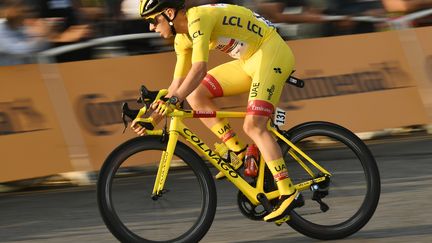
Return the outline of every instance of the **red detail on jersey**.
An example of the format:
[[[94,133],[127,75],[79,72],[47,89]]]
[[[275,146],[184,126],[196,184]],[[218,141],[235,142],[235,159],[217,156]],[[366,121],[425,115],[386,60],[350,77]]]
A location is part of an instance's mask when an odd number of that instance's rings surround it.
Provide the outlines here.
[[[203,79],[202,84],[207,87],[207,88],[213,96],[214,97],[219,97],[223,96],[223,92],[222,88],[219,83],[212,75],[208,74],[207,74],[205,78]]]
[[[235,135],[236,137],[236,133],[232,130],[229,131],[222,136],[221,139],[224,143],[225,142],[234,137]]]
[[[214,111],[193,111],[193,117],[196,118],[201,118],[216,117],[216,112]]]
[[[226,53],[230,51],[230,48],[234,45],[235,41],[235,39],[231,39],[229,43],[222,49],[221,50],[221,51]]]
[[[273,104],[267,101],[259,100],[252,100],[248,102],[247,111],[247,115],[251,115],[264,116],[270,117],[272,114],[274,109]]]

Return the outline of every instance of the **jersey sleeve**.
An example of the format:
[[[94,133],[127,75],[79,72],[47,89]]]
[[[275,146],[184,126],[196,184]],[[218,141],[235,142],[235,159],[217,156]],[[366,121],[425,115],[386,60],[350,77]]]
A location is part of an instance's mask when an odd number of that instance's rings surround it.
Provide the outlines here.
[[[189,22],[188,27],[189,34],[192,39],[192,63],[201,62],[208,62],[209,50],[210,38],[214,28],[215,24],[215,18],[213,18],[208,14],[201,14],[197,8],[192,8],[188,14],[188,18]]]
[[[188,44],[188,38],[183,35],[177,35],[174,42],[174,46],[176,55],[176,63],[174,73],[174,79],[179,78],[185,78],[188,73],[191,67],[192,50],[190,42],[190,40]]]

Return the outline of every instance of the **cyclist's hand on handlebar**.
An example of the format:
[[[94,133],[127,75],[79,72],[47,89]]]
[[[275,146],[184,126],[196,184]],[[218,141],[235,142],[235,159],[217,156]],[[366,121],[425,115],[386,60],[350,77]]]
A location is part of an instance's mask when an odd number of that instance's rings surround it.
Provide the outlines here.
[[[140,136],[143,136],[147,134],[147,128],[144,126],[137,120],[133,120],[131,125],[131,129]],[[164,117],[155,112],[153,112],[150,117],[150,122],[154,128],[162,119]]]
[[[131,129],[136,133],[138,134],[136,135],[142,136],[146,135],[146,131],[147,129],[139,124],[136,120],[133,120],[131,125]]]
[[[169,102],[165,102],[161,100],[158,100],[152,104],[151,108],[155,110],[153,111],[161,115],[168,115],[174,111],[176,107],[176,105]]]

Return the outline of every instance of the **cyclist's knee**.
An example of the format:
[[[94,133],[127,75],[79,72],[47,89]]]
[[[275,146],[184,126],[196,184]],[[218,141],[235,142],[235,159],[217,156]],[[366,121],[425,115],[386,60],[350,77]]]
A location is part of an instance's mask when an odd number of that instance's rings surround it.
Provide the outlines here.
[[[247,115],[244,121],[243,128],[244,131],[248,136],[253,137],[258,136],[263,133],[267,131],[267,122],[269,118],[267,116]]]
[[[260,135],[267,132],[267,124],[269,117],[271,117],[274,107],[272,103],[266,100],[249,100],[247,108],[247,113],[243,127],[243,130],[252,138]]]

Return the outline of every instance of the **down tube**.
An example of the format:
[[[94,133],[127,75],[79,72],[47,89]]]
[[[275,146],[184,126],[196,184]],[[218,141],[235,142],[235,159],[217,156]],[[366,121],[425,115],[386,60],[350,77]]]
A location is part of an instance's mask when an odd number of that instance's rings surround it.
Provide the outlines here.
[[[211,149],[195,134],[180,121],[178,124],[178,130],[182,135],[186,139],[199,151],[220,171],[225,175],[227,179],[233,183],[237,188],[241,190],[246,197],[255,205],[259,204],[259,202],[255,196],[259,193],[258,190],[251,186],[233,169],[225,162]]]

